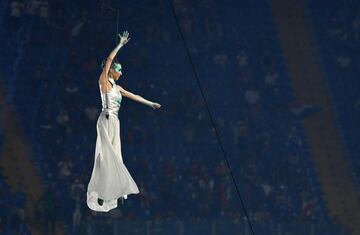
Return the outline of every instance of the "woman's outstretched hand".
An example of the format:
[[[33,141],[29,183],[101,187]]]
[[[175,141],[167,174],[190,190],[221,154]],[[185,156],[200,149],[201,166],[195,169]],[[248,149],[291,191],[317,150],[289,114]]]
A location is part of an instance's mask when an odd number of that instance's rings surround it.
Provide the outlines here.
[[[162,106],[160,104],[156,103],[152,103],[151,107],[154,109],[158,109]]]
[[[129,36],[129,35],[128,31],[124,31],[122,37],[120,33],[118,36],[120,37],[120,43],[118,43],[122,46],[121,47],[125,45],[130,39],[128,36]]]

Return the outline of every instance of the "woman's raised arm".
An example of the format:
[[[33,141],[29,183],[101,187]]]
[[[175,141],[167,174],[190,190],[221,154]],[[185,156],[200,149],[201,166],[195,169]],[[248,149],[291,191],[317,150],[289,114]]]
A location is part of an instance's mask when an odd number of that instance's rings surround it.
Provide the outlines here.
[[[103,86],[103,84],[107,84],[108,76],[107,78],[113,60],[117,54],[121,47],[122,47],[131,39],[127,37],[129,36],[129,35],[128,31],[124,31],[122,37],[119,33],[120,40],[119,44],[113,49],[107,58],[103,70],[102,75],[101,73],[99,81]]]

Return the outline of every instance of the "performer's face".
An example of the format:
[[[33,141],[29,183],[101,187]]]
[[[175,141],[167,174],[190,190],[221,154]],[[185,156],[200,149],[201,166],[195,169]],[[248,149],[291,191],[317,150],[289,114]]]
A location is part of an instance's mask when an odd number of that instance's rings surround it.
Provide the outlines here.
[[[121,71],[117,72],[116,70],[112,69],[112,73],[114,81],[115,80],[117,80],[121,77],[122,73]]]

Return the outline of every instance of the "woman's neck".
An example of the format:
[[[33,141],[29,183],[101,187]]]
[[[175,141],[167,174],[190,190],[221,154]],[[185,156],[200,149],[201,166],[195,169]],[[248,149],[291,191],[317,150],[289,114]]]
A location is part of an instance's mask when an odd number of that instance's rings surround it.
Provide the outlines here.
[[[108,78],[109,81],[112,85],[113,87],[115,84],[115,80],[111,77]]]

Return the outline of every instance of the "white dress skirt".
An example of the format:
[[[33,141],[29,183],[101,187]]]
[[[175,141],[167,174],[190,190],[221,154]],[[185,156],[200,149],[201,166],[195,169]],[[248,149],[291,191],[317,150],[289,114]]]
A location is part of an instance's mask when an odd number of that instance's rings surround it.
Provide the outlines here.
[[[121,197],[126,200],[128,194],[138,194],[139,190],[135,182],[123,162],[121,151],[120,128],[120,122],[117,115],[120,107],[121,99],[121,94],[113,79],[108,80],[113,84],[113,88],[106,94],[102,93],[100,87],[103,109],[98,118],[96,127],[97,133],[94,162],[91,177],[87,189],[87,204],[90,209],[100,212],[107,212],[112,209],[117,207],[117,200]],[[98,204],[98,199],[102,199],[103,201],[102,205]],[[109,114],[107,119],[106,117],[107,109]]]

